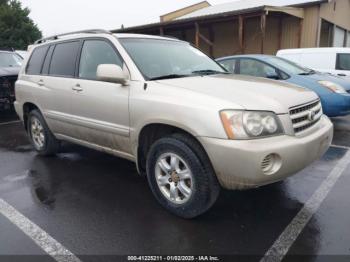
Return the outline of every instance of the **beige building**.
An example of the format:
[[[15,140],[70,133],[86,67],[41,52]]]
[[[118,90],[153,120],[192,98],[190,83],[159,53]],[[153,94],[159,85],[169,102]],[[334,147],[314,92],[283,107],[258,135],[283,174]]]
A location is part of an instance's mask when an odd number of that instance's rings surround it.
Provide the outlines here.
[[[152,24],[114,30],[114,32],[123,32],[173,36],[192,43],[211,56],[216,57],[245,53],[255,53],[274,54],[280,49],[288,48],[309,47],[350,46],[350,0],[242,0],[219,5],[212,6],[206,1],[160,16],[160,22]]]

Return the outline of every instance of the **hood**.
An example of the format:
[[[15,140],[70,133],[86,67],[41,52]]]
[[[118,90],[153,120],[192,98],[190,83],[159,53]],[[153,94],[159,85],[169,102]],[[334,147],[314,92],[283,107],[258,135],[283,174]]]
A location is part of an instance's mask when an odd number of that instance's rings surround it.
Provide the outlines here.
[[[247,110],[259,110],[272,111],[278,114],[289,113],[289,108],[316,100],[317,96],[315,93],[304,88],[294,85],[277,81],[261,78],[237,75],[213,75],[211,76],[199,76],[175,79],[161,80],[157,83],[165,84],[176,87],[188,89],[193,91],[234,103],[239,105]]]
[[[0,67],[0,77],[5,76],[9,76],[18,75],[20,70],[20,67]]]
[[[305,79],[311,80],[313,82],[318,84],[318,81],[329,81],[342,86],[346,91],[350,90],[350,81],[344,78],[343,78],[325,73],[316,73],[311,75],[299,76],[302,77]]]

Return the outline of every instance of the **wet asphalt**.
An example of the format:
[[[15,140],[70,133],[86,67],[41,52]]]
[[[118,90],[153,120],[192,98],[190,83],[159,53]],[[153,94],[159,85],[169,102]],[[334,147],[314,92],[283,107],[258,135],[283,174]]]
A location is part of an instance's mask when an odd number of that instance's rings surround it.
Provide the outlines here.
[[[275,241],[346,153],[350,144],[350,118],[334,119],[336,129],[333,146],[322,158],[296,175],[283,182],[248,191],[222,191],[218,201],[209,212],[194,220],[184,220],[167,213],[156,201],[149,190],[146,179],[138,175],[133,163],[106,154],[69,144],[64,145],[61,153],[54,157],[44,158],[36,155],[29,143],[21,123],[17,122],[5,124],[10,121],[16,120],[14,115],[1,115],[0,120],[0,197],[62,244],[83,261],[127,261],[125,255],[229,255],[228,261],[259,261]],[[291,247],[284,261],[350,261],[350,166],[349,166],[316,212]],[[11,222],[0,214],[0,261],[54,261],[51,257],[45,256],[45,252]]]

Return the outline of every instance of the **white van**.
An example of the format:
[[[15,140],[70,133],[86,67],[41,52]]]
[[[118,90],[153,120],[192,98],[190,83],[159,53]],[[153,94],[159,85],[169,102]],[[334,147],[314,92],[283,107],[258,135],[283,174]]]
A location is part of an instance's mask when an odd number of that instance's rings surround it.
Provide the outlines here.
[[[290,60],[299,64],[303,66],[322,72],[330,73],[338,76],[345,77],[350,80],[350,48],[308,48],[304,49],[290,49],[282,50],[278,51],[277,56]]]

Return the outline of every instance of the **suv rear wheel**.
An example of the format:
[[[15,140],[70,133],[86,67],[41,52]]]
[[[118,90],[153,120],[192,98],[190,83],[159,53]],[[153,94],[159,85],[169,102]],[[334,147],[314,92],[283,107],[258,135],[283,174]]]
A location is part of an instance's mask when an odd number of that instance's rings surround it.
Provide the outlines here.
[[[202,214],[208,210],[215,202],[220,192],[220,187],[208,158],[196,141],[186,136],[177,134],[170,137],[162,138],[154,143],[149,152],[147,162],[147,173],[148,181],[154,195],[161,205],[171,212],[178,216],[185,218],[193,218]]]
[[[28,114],[28,119],[27,126],[28,134],[32,144],[37,152],[41,155],[46,156],[52,155],[58,152],[59,146],[59,142],[54,136],[48,127],[41,113],[37,110],[33,110]]]

